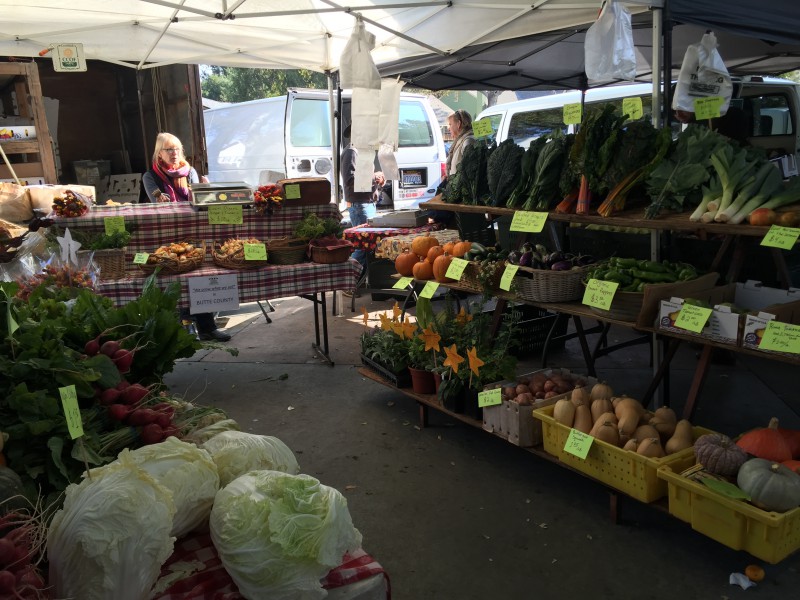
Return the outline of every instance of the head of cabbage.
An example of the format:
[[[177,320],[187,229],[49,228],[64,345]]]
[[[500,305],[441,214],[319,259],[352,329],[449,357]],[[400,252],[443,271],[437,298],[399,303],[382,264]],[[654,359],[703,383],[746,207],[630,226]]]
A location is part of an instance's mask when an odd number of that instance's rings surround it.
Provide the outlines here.
[[[217,467],[222,488],[238,477],[250,471],[259,470],[269,470],[285,472],[294,475],[300,472],[297,460],[292,452],[285,443],[275,437],[254,434],[238,431],[225,431],[212,437],[201,446],[204,450],[208,451]]]

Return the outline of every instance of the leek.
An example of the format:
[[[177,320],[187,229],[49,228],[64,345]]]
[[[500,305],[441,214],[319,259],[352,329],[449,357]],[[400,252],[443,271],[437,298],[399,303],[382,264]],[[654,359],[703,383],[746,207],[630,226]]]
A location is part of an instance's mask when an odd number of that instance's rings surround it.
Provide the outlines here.
[[[781,191],[775,193],[763,206],[763,208],[775,209],[785,205],[794,203],[800,201],[800,177],[795,177],[790,179],[788,185]]]
[[[715,218],[716,222],[724,222],[739,223],[754,209],[762,204],[780,187],[781,179],[780,173],[774,164],[765,161],[758,170],[750,183],[741,187],[735,199],[726,210],[718,212]],[[752,207],[745,212],[745,207]]]
[[[690,220],[694,222],[700,221],[703,215],[708,211],[716,210],[716,206],[711,206],[709,205],[719,198],[722,192],[721,182],[719,177],[712,175],[707,186],[703,185],[701,189],[703,193],[702,200],[690,217]]]
[[[726,144],[711,155],[710,160],[721,181],[723,192],[717,210],[717,215],[727,210],[732,202],[736,190],[743,185],[748,185],[751,181],[752,171],[755,161],[748,163],[746,159],[747,154],[746,150],[740,150],[734,154],[734,148]]]

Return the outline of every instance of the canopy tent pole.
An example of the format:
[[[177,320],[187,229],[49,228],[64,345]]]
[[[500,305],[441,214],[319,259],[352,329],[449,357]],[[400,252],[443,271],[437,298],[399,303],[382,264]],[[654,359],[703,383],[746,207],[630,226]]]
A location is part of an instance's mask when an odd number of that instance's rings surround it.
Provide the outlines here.
[[[663,60],[662,64],[663,72],[662,78],[664,83],[663,94],[663,122],[664,126],[670,127],[672,122],[671,108],[673,92],[672,87],[672,45],[673,23],[667,8],[662,11],[662,39],[663,46],[661,56],[663,56]]]
[[[662,31],[663,9],[658,8],[654,8],[652,12],[652,85],[653,86],[652,93],[651,112],[653,120],[653,126],[660,129],[665,122],[668,122],[663,119],[662,106],[661,68],[662,58]]]
[[[326,71],[326,75],[328,90],[331,131],[332,162],[333,168],[332,184],[334,188],[333,194],[336,199],[336,205],[339,206],[341,202],[339,183],[339,153],[341,129],[341,114],[340,109],[341,95],[337,81],[336,87],[337,91],[336,96],[334,96],[334,74],[330,71]]]

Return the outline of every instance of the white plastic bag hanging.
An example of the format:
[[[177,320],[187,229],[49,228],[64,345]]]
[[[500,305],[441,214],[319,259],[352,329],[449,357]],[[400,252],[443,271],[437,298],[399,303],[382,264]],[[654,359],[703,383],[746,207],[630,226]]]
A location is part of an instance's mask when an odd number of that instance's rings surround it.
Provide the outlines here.
[[[341,55],[339,76],[341,88],[352,89],[357,88],[380,89],[381,85],[379,73],[370,53],[375,44],[375,36],[367,31],[362,20],[358,19],[349,39]]]
[[[588,79],[598,81],[615,79],[634,80],[636,75],[636,60],[630,13],[623,5],[615,0],[606,1],[597,20],[587,31],[584,44],[585,58],[585,70]]]
[[[693,44],[688,47],[684,57],[673,98],[672,109],[691,112],[695,111],[694,100],[709,97],[722,97],[724,101],[720,107],[720,115],[725,115],[728,109],[733,87],[729,73],[717,49],[717,41],[713,32],[707,32],[703,37],[700,43]]]

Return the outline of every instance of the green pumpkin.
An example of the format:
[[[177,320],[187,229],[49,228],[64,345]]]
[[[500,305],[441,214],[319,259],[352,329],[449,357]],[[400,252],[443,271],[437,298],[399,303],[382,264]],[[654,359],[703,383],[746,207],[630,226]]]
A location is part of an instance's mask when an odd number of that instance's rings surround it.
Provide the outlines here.
[[[745,462],[739,470],[737,478],[738,487],[750,496],[752,502],[765,510],[779,512],[784,512],[800,506],[800,475],[785,466],[763,459],[755,458]]]

